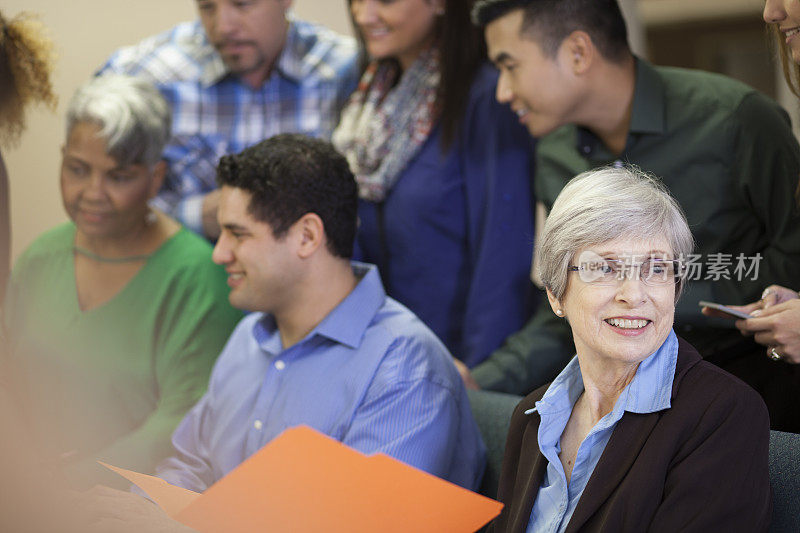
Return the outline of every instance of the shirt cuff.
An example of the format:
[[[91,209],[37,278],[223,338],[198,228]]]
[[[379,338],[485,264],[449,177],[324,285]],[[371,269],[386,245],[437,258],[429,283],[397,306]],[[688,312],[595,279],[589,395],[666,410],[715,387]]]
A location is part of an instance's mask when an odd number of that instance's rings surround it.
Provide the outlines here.
[[[180,222],[184,224],[187,228],[200,235],[204,235],[202,220],[202,208],[205,195],[195,195],[184,200],[179,203],[177,213]]]

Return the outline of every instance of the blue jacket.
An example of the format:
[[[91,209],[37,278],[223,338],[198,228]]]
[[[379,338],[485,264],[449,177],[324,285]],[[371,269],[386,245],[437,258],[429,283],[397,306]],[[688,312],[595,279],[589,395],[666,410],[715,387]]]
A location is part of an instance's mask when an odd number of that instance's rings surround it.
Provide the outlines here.
[[[527,319],[529,308],[529,273],[532,254],[534,217],[531,180],[533,168],[534,141],[509,108],[496,102],[494,97],[497,75],[492,67],[484,65],[474,80],[461,129],[450,148],[443,154],[441,148],[441,130],[437,126],[381,204],[361,200],[359,208],[360,225],[356,253],[362,260],[378,265],[388,294],[408,307],[430,327],[456,357],[472,367],[485,359],[510,334],[518,330]]]

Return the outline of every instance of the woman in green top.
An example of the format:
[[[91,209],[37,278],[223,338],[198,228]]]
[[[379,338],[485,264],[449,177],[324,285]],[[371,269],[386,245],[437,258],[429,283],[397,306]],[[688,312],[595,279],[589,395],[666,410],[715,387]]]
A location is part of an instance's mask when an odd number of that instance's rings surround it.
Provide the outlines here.
[[[146,472],[171,452],[170,434],[205,389],[210,369],[241,314],[229,306],[224,272],[211,262],[211,246],[162,213],[149,208],[148,202],[158,191],[167,169],[160,155],[169,135],[171,113],[163,97],[148,82],[124,76],[108,76],[93,79],[78,90],[68,106],[66,142],[62,149],[61,186],[63,204],[71,221],[40,236],[21,256],[12,273],[4,312],[13,380],[23,413],[48,462],[64,466],[66,476],[78,486],[120,483],[95,463],[95,459]]]

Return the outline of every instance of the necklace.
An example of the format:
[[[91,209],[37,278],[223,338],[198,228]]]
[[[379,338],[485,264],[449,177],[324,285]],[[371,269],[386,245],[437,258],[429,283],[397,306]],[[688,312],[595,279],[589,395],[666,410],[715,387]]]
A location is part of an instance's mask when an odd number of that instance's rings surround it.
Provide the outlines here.
[[[106,263],[124,263],[140,261],[144,261],[148,259],[153,255],[152,253],[148,254],[125,256],[121,257],[107,257],[99,255],[85,248],[74,245],[72,250],[76,253],[96,261]]]

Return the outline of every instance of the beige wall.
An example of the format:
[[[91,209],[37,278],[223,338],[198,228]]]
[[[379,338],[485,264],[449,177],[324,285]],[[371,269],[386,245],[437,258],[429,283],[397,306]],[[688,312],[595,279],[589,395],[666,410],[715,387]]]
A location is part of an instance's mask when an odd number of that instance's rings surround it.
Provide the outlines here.
[[[195,18],[194,0],[67,0],[3,0],[2,9],[5,17],[11,17],[22,11],[37,13],[50,31],[59,55],[54,75],[54,83],[60,102],[56,114],[36,108],[29,114],[28,127],[18,147],[3,150],[11,181],[11,219],[14,259],[39,233],[67,219],[61,205],[58,183],[59,149],[63,141],[64,109],[68,98],[79,84],[89,76],[119,46],[135,43],[143,37],[166,29],[177,22]],[[345,0],[295,0],[295,13],[301,18],[323,23],[341,32],[351,32],[345,10]]]
[[[63,140],[63,112],[66,101],[77,86],[84,80],[119,46],[135,43],[143,37],[166,29],[179,21],[192,19],[195,15],[195,0],[140,0],[136,3],[125,0],[2,0],[2,10],[7,17],[24,10],[40,14],[44,23],[50,28],[60,56],[54,76],[55,88],[62,100],[55,114],[36,109],[30,114],[28,128],[19,147],[3,151],[11,178],[11,201],[13,244],[12,257],[16,257],[38,234],[64,220],[57,183],[60,146]],[[673,23],[690,18],[703,19],[716,16],[744,15],[757,19],[764,0],[621,0],[627,15],[634,20],[637,6],[643,26],[630,19],[633,46],[642,53],[643,49],[643,30],[652,25],[663,23]],[[294,0],[295,13],[301,18],[323,23],[344,34],[351,31],[345,8],[346,0]],[[796,99],[785,90],[784,100],[791,102],[791,110],[796,111]],[[782,90],[784,85],[781,80],[778,85]]]

